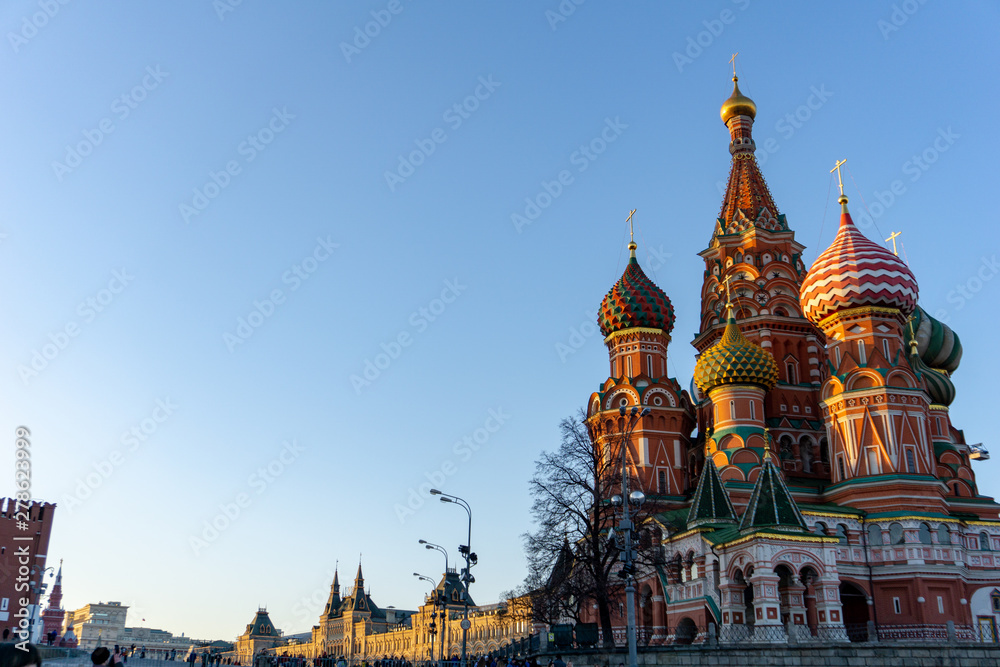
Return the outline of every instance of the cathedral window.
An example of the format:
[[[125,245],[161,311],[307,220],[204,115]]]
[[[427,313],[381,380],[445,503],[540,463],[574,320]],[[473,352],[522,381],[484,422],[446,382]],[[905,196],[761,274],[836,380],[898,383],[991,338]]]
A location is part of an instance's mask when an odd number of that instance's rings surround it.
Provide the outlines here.
[[[903,544],[905,541],[905,536],[901,524],[897,523],[892,523],[889,528],[890,538],[890,543],[894,545]]]
[[[651,378],[653,375],[652,354],[647,354],[646,358],[647,362],[647,373]]]
[[[735,420],[736,417],[735,412],[735,401],[730,401],[729,405],[730,417],[731,420]]]
[[[756,420],[755,407],[755,402],[751,400],[750,404],[750,408],[751,420]]]
[[[841,355],[839,346],[835,346],[834,348],[835,358],[835,362],[838,367],[840,366],[841,360]]]
[[[627,373],[629,377],[633,376],[632,360],[631,356],[627,357]]]
[[[864,365],[867,363],[866,355],[866,351],[865,344],[863,340],[858,340],[858,350],[859,364]]]
[[[1000,590],[996,589],[991,593],[991,602],[992,610],[996,613],[1000,613]]]
[[[990,540],[989,535],[985,532],[981,532],[979,535],[979,546],[980,550],[985,551],[991,551]]]
[[[826,535],[826,524],[823,522],[817,522],[814,526],[813,533],[820,535]]]
[[[907,470],[908,473],[916,474],[917,471],[914,452],[912,448],[906,448],[905,451]]]
[[[666,478],[665,471],[658,471],[658,494],[664,494],[666,489]]]
[[[842,457],[838,457],[837,460],[840,477],[840,481],[845,480],[847,476],[845,470],[844,462]]]
[[[938,541],[939,544],[951,544],[951,537],[948,528],[947,524],[940,524],[937,529]]]
[[[886,360],[890,360],[890,355],[888,339],[883,339],[882,342],[884,355]]]
[[[788,383],[794,385],[798,384],[797,374],[796,369],[796,364],[792,361],[786,361],[786,378]]]
[[[844,545],[848,545],[847,529],[844,524],[838,524],[836,527],[836,536],[838,539],[840,544]]]
[[[921,523],[919,527],[919,539],[920,543],[930,545],[928,544],[932,544],[932,540],[931,531],[929,525],[925,523]]]
[[[899,597],[893,597],[892,601],[893,605],[894,613],[897,614],[901,614],[901,606]]]
[[[872,546],[881,546],[883,543],[882,532],[880,526],[876,524],[870,524],[867,529],[868,543]]]

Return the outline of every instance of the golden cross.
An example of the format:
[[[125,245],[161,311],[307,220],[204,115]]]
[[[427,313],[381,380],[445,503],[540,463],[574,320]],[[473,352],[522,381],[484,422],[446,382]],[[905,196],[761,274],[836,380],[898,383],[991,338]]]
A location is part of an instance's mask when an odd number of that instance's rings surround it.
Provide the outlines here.
[[[632,218],[637,209],[632,209],[630,212],[626,222],[628,222],[630,229],[630,242],[634,242],[634,238],[633,225]]]
[[[730,62],[733,68],[733,76],[736,77],[735,60],[738,55],[738,52],[737,52],[732,55]]]
[[[846,164],[846,158],[845,160],[836,161],[834,168],[830,170],[830,173],[833,173],[833,171],[837,171],[838,175],[838,183],[841,196],[844,195],[842,178],[840,169],[842,165]]]
[[[732,273],[725,278],[724,282],[726,289],[727,302],[726,306],[731,308],[730,286],[729,282],[732,278]]]
[[[894,255],[898,255],[895,238],[901,235],[901,232],[892,232],[889,238],[885,239],[886,242],[892,241]]]

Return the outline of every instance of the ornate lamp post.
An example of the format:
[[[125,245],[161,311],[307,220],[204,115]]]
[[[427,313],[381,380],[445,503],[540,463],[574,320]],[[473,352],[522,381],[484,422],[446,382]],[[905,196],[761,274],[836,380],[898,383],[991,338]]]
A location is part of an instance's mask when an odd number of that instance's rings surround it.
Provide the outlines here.
[[[471,551],[471,534],[472,514],[470,505],[463,499],[449,494],[445,494],[436,489],[431,489],[429,494],[440,496],[441,502],[453,503],[462,507],[468,513],[468,535],[466,545],[459,545],[459,553],[465,557],[466,565],[461,575],[464,586],[463,596],[464,606],[464,617],[461,623],[462,633],[462,667],[468,667],[467,648],[468,631],[471,626],[468,616],[469,606],[468,586],[476,580],[471,574],[471,567],[477,564],[478,558],[476,554]]]
[[[620,550],[619,559],[624,562],[618,574],[625,579],[627,618],[626,630],[629,655],[629,667],[637,667],[637,654],[635,624],[635,561],[638,555],[633,546],[633,537],[634,525],[631,519],[630,507],[638,509],[646,498],[641,490],[629,491],[628,482],[629,478],[626,455],[633,431],[640,419],[650,413],[649,407],[640,412],[638,407],[633,407],[627,411],[625,407],[620,407],[619,413],[626,421],[621,440],[622,488],[621,495],[616,495],[611,498],[612,506],[622,507],[622,520],[617,524],[618,535],[613,528],[609,534],[609,541]]]

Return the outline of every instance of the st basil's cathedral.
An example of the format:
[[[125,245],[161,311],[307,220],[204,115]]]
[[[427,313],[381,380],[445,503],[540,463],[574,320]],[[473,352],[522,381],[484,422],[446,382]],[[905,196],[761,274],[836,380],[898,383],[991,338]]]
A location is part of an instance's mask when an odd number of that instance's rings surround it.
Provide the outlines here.
[[[757,104],[740,92],[735,75],[733,92],[720,109],[730,136],[731,169],[721,209],[706,249],[699,253],[705,264],[695,372],[691,384],[667,377],[667,357],[675,316],[669,297],[640,269],[633,240],[627,269],[601,302],[598,320],[609,353],[610,375],[589,399],[586,425],[595,444],[613,455],[631,413],[636,421],[626,452],[629,471],[645,493],[650,511],[655,557],[638,569],[636,623],[641,644],[693,641],[713,623],[722,637],[783,641],[806,639],[866,640],[875,628],[882,638],[921,637],[953,625],[958,634],[995,642],[1000,611],[1000,505],[978,491],[970,460],[989,458],[984,447],[968,444],[948,413],[956,392],[951,378],[963,356],[958,335],[918,306],[919,284],[910,269],[892,252],[867,238],[854,223],[841,186],[839,230],[833,242],[809,268],[802,261],[803,248],[775,202],[757,163],[752,132]],[[625,627],[623,611],[614,621]]]

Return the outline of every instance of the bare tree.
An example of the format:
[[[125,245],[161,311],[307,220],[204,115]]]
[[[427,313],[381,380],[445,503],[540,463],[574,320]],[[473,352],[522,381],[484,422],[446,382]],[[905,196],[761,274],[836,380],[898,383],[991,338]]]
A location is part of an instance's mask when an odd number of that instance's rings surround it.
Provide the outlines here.
[[[596,445],[586,423],[586,413],[582,410],[573,418],[566,418],[560,423],[561,443],[555,451],[541,453],[530,483],[530,491],[533,497],[532,516],[537,530],[523,534],[529,573],[521,590],[531,597],[533,615],[536,621],[550,623],[568,619],[579,622],[585,605],[596,604],[604,646],[614,646],[614,639],[611,621],[613,601],[622,593],[623,581],[615,572],[618,552],[608,541],[608,532],[615,524],[615,508],[609,501],[621,488],[620,440],[616,440],[616,451],[604,451]],[[637,526],[644,520],[636,517]]]

